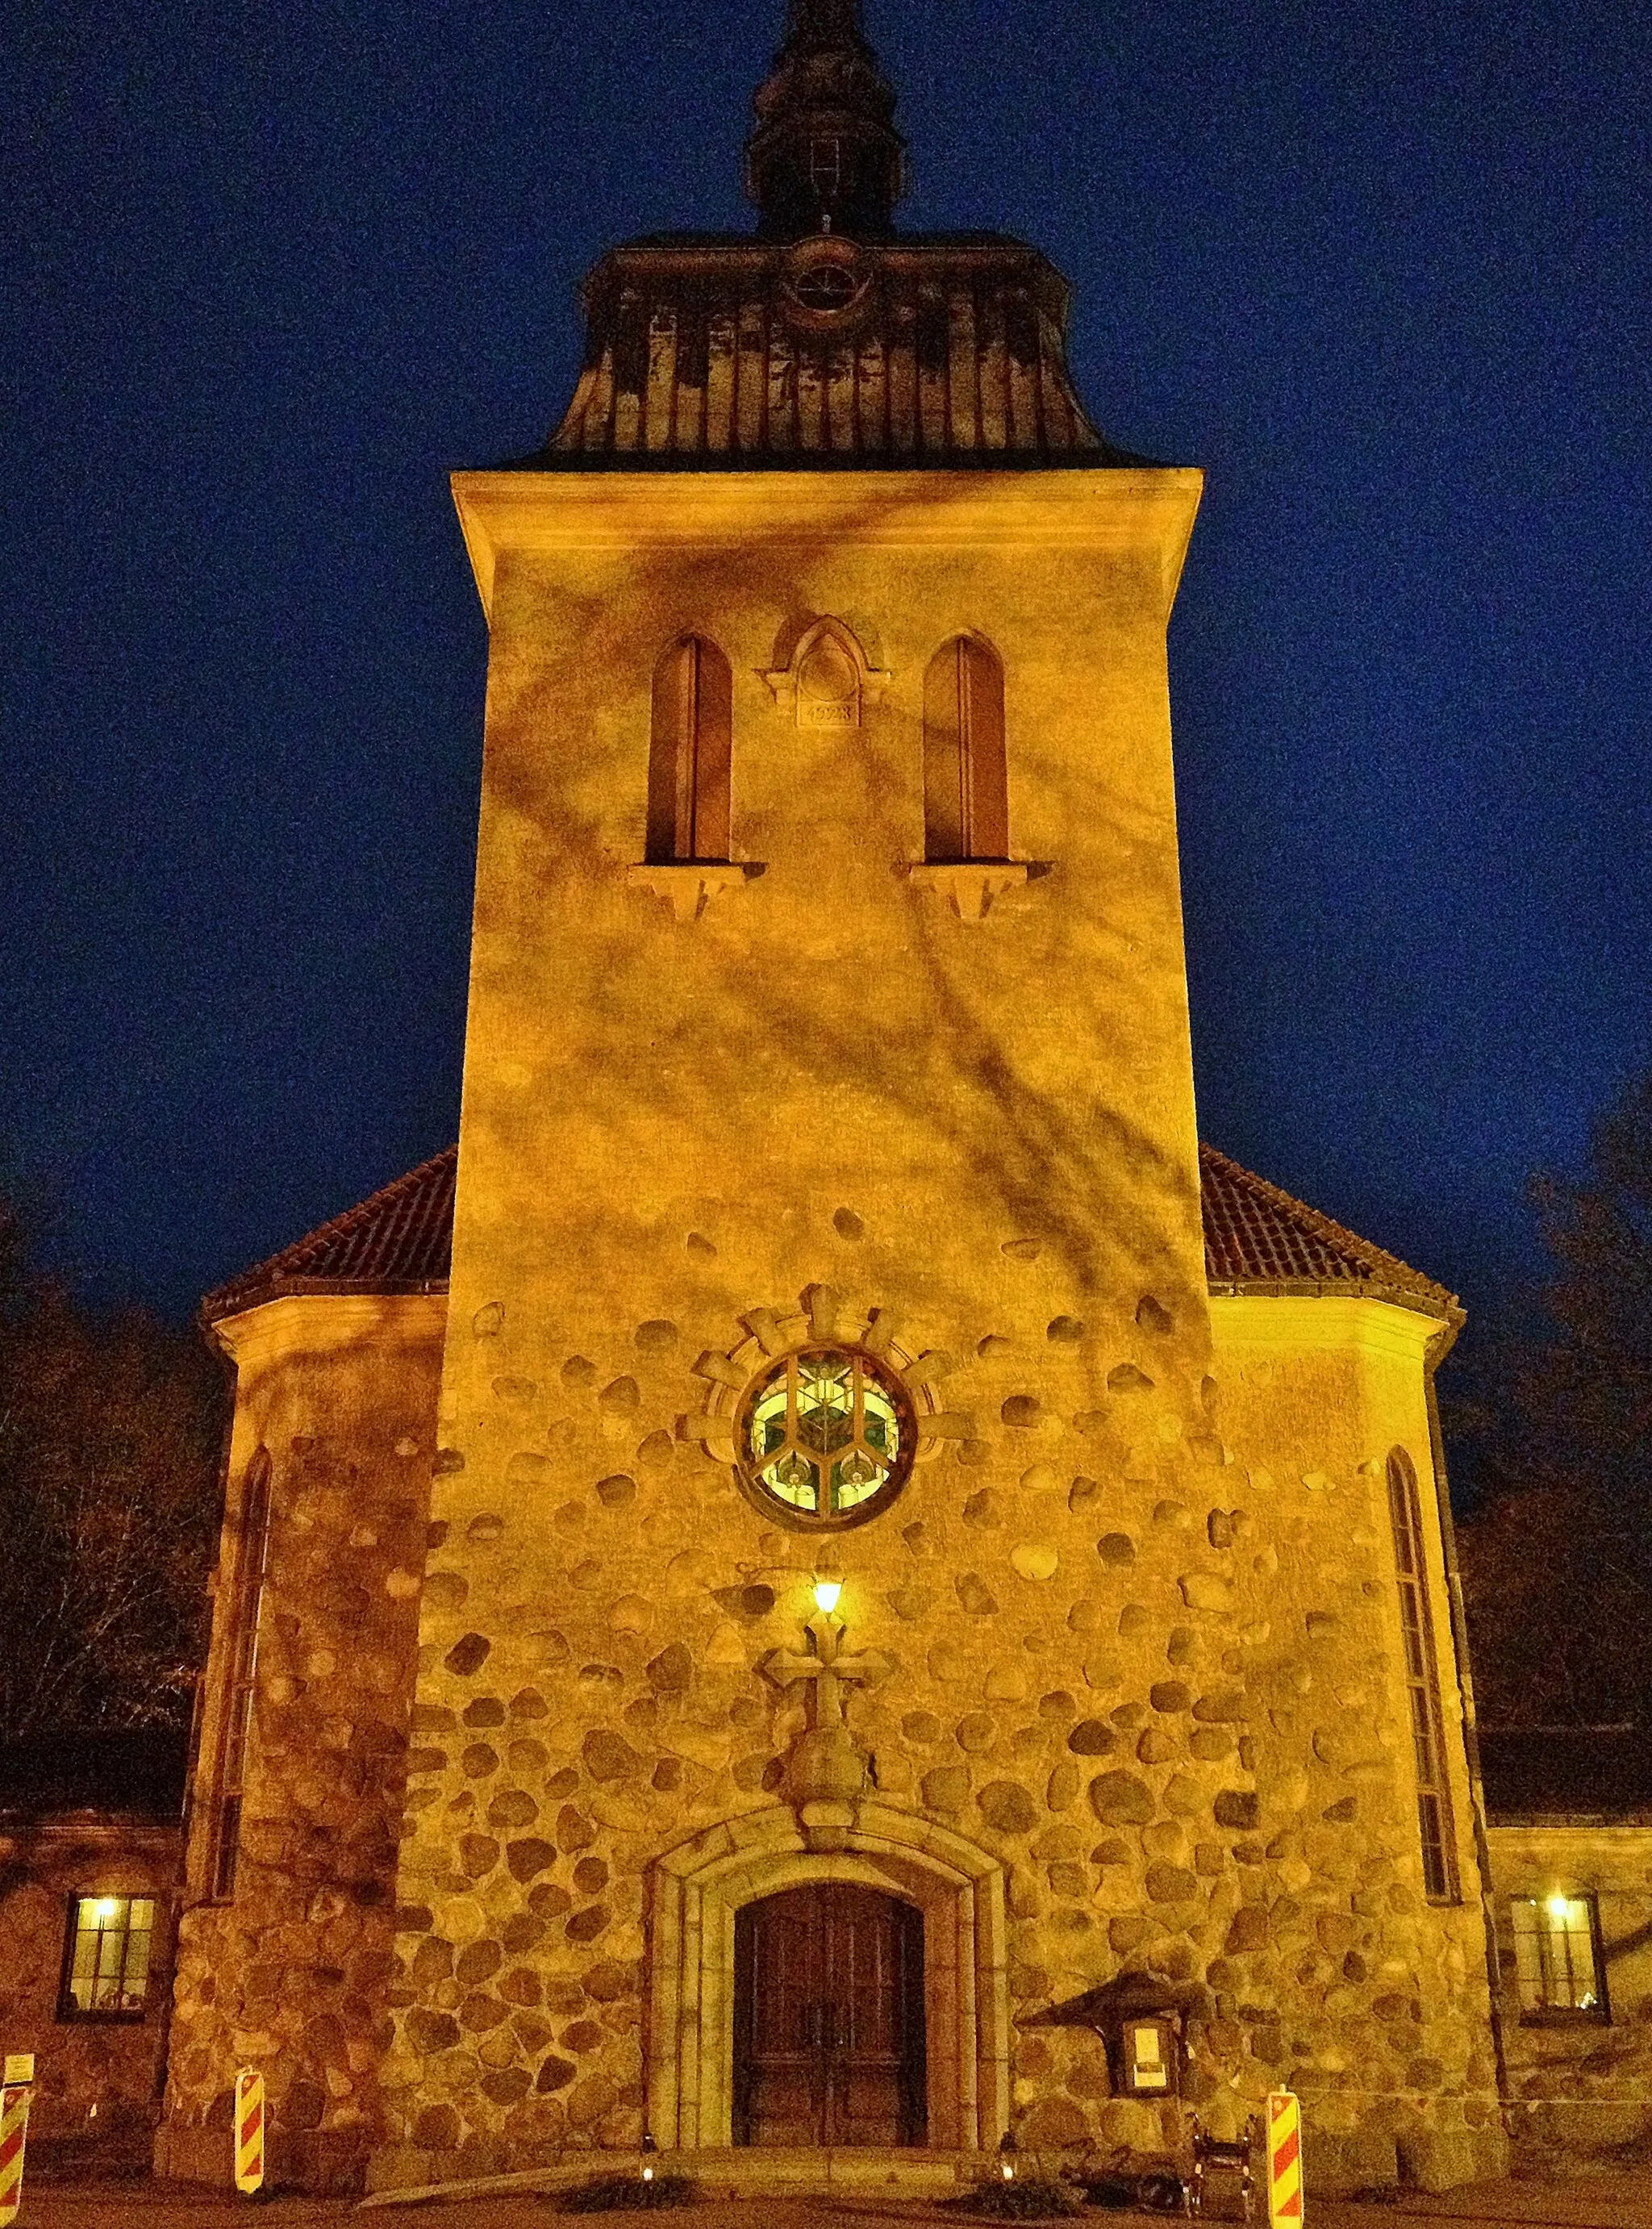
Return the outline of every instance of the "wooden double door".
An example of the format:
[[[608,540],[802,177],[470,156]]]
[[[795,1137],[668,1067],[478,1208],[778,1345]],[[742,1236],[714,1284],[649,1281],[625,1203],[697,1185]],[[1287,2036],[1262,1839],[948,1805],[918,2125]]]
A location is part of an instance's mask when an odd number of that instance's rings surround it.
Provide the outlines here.
[[[772,2146],[915,2145],[925,2141],[922,1913],[900,1899],[860,1885],[826,1882],[784,1892],[742,1908],[736,1915],[735,2137],[736,2143]]]

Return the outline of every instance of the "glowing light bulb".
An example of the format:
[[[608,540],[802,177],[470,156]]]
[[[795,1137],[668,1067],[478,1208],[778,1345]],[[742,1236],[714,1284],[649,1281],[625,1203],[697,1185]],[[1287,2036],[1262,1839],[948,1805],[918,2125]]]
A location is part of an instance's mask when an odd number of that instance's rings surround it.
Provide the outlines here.
[[[94,1902],[93,1916],[99,1926],[106,1924],[115,1918],[117,1909],[117,1899],[111,1898],[102,1898]]]
[[[819,1609],[828,1616],[835,1611],[842,1592],[842,1582],[832,1578],[817,1577],[813,1587],[813,1599]]]
[[[1550,1916],[1557,1921],[1564,1921],[1567,1916],[1570,1902],[1563,1894],[1556,1893],[1549,1897],[1546,1906]]]

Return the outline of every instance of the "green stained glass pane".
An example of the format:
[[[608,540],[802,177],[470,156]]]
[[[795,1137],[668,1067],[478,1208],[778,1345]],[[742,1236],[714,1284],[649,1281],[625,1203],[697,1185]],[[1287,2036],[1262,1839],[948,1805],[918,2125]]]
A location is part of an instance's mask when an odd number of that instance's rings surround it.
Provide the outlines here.
[[[848,1358],[836,1354],[804,1359],[799,1368],[798,1433],[804,1444],[822,1454],[830,1454],[849,1443],[853,1435],[853,1368]]]
[[[853,1351],[822,1348],[778,1360],[746,1400],[742,1450],[754,1482],[786,1506],[820,1519],[847,1514],[873,1501],[888,1487],[905,1452],[903,1415],[899,1395],[883,1381],[871,1360]]]
[[[808,1512],[819,1508],[820,1474],[817,1466],[795,1449],[767,1466],[760,1474],[771,1491],[791,1506]]]

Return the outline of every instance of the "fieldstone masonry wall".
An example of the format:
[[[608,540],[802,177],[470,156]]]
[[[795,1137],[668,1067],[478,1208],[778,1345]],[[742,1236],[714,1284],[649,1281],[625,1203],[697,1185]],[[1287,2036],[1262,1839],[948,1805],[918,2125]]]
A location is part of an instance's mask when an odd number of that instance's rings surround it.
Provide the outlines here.
[[[1354,1299],[1251,1297],[1212,1304],[1222,1421],[1257,1532],[1251,1564],[1266,1624],[1245,1677],[1270,1865],[1270,1911],[1237,1996],[1276,2005],[1281,2070],[1303,2098],[1308,2144],[1340,2154],[1342,2172],[1355,2181],[1385,2180],[1398,2149],[1402,2170],[1426,2184],[1501,2170],[1502,2157],[1481,1872],[1476,1860],[1449,1584],[1433,1489],[1428,1373],[1440,1326],[1400,1307]],[[1385,1474],[1389,1450],[1405,1449],[1420,1479],[1426,1568],[1456,1897],[1433,1905],[1424,1897],[1412,1739]]]
[[[1101,2039],[1060,2020],[1064,2006],[1129,1968],[1185,1985],[1193,2013],[1188,2097],[1219,2131],[1239,2126],[1270,2086],[1287,2079],[1307,2097],[1320,2187],[1393,2178],[1456,2181],[1500,2159],[1472,1847],[1460,1836],[1468,1901],[1442,1912],[1424,1904],[1379,1454],[1350,1470],[1327,1443],[1268,1450],[1295,1475],[1242,1465],[1218,1432],[1219,1385],[1189,1382],[1170,1309],[1149,1294],[1109,1339],[1057,1307],[1025,1248],[990,1317],[936,1326],[962,1361],[947,1387],[971,1432],[923,1467],[888,1516],[834,1544],[853,1640],[893,1657],[896,1674],[850,1711],[872,1763],[875,1801],[962,1834],[1005,1868],[1013,2111],[1023,2142],[1085,2152],[1152,2151],[1178,2133],[1163,2110],[1111,2097]],[[490,1306],[469,1326],[512,1411],[514,1493],[480,1493],[450,1455],[438,1484],[402,1879],[403,1927],[380,2180],[417,2181],[548,2161],[569,2146],[634,2146],[642,2130],[649,1870],[664,1853],[714,1824],[775,1809],[803,1706],[756,1672],[808,1615],[809,1543],[763,1524],[720,1468],[672,1428],[696,1336],[656,1318],[634,1326],[628,1347],[564,1357],[552,1385],[523,1383],[504,1311]],[[1350,1414],[1382,1389],[1344,1385]]]
[[[355,2183],[377,2130],[376,2067],[389,2033],[383,1996],[393,1951],[395,1859],[433,1436],[441,1301],[280,1301],[222,1330],[239,1369],[219,1602],[231,1598],[247,1473],[260,1449],[271,1459],[270,1532],[258,1637],[257,1692],[232,1900],[207,1902],[232,1636],[224,1616],[215,1620],[189,1857],[190,1903],[179,1930],[166,2112],[156,2155],[161,2174],[227,2181],[234,2074],[247,2064],[265,2072],[272,2132],[271,2176],[319,2187]]]
[[[523,1446],[502,1467],[517,1490],[490,1493],[454,1467],[435,1489],[447,1533],[426,1582],[421,1688],[402,1895],[428,1930],[412,1953],[386,2092],[413,2174],[488,2168],[568,2142],[633,2144],[640,2133],[642,1973],[650,1864],[704,1828],[778,1802],[789,1747],[804,1725],[800,1688],[778,1693],[756,1668],[769,1650],[796,1642],[809,1609],[810,1543],[763,1522],[719,1465],[674,1427],[695,1386],[684,1365],[729,1326],[642,1321],[624,1347],[563,1357],[552,1384],[524,1385],[505,1312],[490,1306],[472,1320]],[[882,1807],[902,1806],[969,1838],[1006,1870],[1011,2003],[1033,2018],[1135,1962],[1193,1980],[1191,1936],[1225,1937],[1243,1900],[1235,1842],[1250,1856],[1259,1812],[1244,1736],[1243,1583],[1235,1583],[1232,1526],[1211,1521],[1180,1407],[1215,1461],[1167,1309],[1157,1301],[1128,1333],[1159,1379],[1043,1296],[1050,1275],[1025,1241],[990,1314],[935,1326],[959,1362],[946,1397],[969,1432],[922,1466],[889,1514],[833,1543],[852,1641],[890,1656],[895,1675],[849,1708]],[[1104,2057],[1098,2039],[1053,2027],[1029,2048],[1044,2077],[1015,2070],[1031,2141],[1089,2143]],[[1143,1418],[1140,1441],[1121,1438],[1104,1382],[1113,1374]],[[801,1339],[809,1326],[775,1310],[782,1339]],[[1032,1301],[1037,1344],[1016,1322]]]

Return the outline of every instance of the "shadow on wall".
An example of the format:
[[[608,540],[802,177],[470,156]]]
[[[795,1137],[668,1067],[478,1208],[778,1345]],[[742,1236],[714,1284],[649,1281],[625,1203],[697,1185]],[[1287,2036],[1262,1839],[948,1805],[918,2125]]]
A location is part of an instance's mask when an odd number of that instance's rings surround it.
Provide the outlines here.
[[[1096,964],[1119,895],[1102,893],[1077,919],[1070,894],[1039,915],[1033,941],[995,923],[960,954],[952,923],[909,881],[882,908],[856,903],[851,883],[923,859],[923,736],[919,710],[881,707],[853,735],[821,737],[822,794],[797,804],[811,814],[819,871],[807,899],[820,928],[805,947],[771,874],[696,928],[691,947],[652,903],[627,890],[613,841],[614,795],[634,803],[632,859],[645,856],[654,622],[619,574],[583,594],[557,581],[556,619],[591,672],[636,669],[636,703],[582,716],[577,750],[551,782],[521,737],[568,736],[567,671],[543,672],[507,648],[492,682],[494,736],[488,774],[497,845],[510,851],[510,870],[481,878],[477,951],[520,947],[524,904],[532,903],[553,943],[560,892],[579,891],[581,966],[547,1025],[547,1078],[568,1076],[616,1167],[673,1127],[704,1144],[690,1182],[735,1185],[760,1214],[781,1181],[794,1194],[795,1155],[783,1133],[787,1109],[812,1102],[841,1115],[841,1150],[896,1140],[909,1194],[962,1184],[1010,1237],[1032,1225],[1082,1293],[1163,1286],[1165,1220],[1197,1233],[1197,1184],[1124,1085],[1142,1037],[1142,985],[1130,970]],[[1149,818],[1134,793],[1060,761],[1016,719],[1014,671],[1009,678],[1011,787],[1042,792],[1041,824],[1106,825],[1129,871],[1129,906],[1174,930],[1179,920],[1173,829]],[[751,633],[755,578],[797,579],[797,552],[672,553],[672,622],[726,652]],[[1075,1046],[1036,1073],[1006,1029],[1044,982],[1055,989],[1112,1074],[1085,1076]],[[734,851],[762,852],[767,831],[749,770],[762,731],[735,736]],[[585,1216],[569,1201],[564,1227],[598,1306],[614,1211]],[[1149,618],[1149,584],[1122,568],[1128,627]],[[635,1059],[616,1063],[611,1049],[627,1017],[646,1016]],[[773,655],[807,638],[807,613],[782,620]],[[832,947],[831,900],[839,884],[849,893],[839,951]],[[727,1110],[719,1133],[707,1132],[707,1108]],[[1167,1005],[1152,1025],[1166,1036]]]

